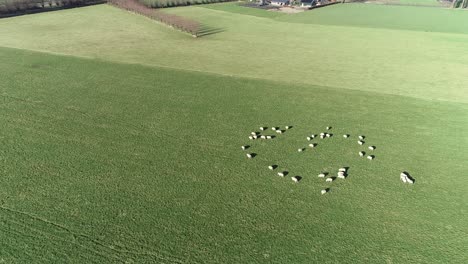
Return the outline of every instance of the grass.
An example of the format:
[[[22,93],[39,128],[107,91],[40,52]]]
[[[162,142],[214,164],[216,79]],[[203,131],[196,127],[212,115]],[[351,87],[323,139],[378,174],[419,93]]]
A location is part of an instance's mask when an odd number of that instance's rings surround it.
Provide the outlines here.
[[[348,5],[337,5],[326,8],[314,10],[312,14],[306,14],[309,12],[304,12],[294,16],[287,16],[284,20],[288,22],[320,24],[325,25],[342,25],[358,27],[383,28],[401,30],[408,30],[428,32],[438,32],[467,34],[468,30],[464,25],[467,19],[467,13],[462,10],[457,10],[441,8],[427,8],[411,6],[386,6],[367,4],[350,4]]]
[[[284,21],[200,7],[175,8],[167,12],[190,16],[223,27],[226,32],[195,39],[144,18],[102,5],[98,6],[0,20],[0,180],[0,262],[43,263],[65,262],[78,263],[315,263],[462,263],[466,260],[468,180],[464,176],[468,154],[468,99],[466,91],[468,59],[463,51],[468,39],[467,34],[388,29],[381,27],[334,25]],[[248,141],[248,133],[263,125],[294,125],[292,129],[270,142]],[[335,171],[342,166],[350,166],[349,179],[332,183],[330,195],[320,196],[320,190],[328,186],[316,176],[322,170]],[[297,152],[297,148],[307,145],[306,135],[322,132],[326,126],[333,126],[334,137],[320,142],[314,151]],[[366,134],[366,144],[377,146],[374,161],[358,158],[357,134]],[[298,184],[277,176],[266,167],[274,162],[304,179]],[[399,173],[408,170],[417,181],[413,187],[399,182]],[[240,147],[250,143],[257,157],[249,161]],[[340,136],[345,132],[353,135],[347,141]]]
[[[468,54],[464,52],[468,41],[468,34],[454,34],[401,30],[389,30],[378,28],[320,25],[285,22],[208,9],[201,7],[174,8],[167,11],[172,13],[197,19],[204,23],[222,28],[224,32],[199,39],[194,39],[155,22],[105,5],[93,7],[0,20],[0,46],[20,48],[116,61],[152,65],[253,78],[258,78],[294,84],[299,83],[386,93],[426,99],[462,102],[468,102],[467,82]]]
[[[401,4],[412,5],[430,6],[441,6],[441,4],[439,1],[435,0],[397,0],[396,2]]]
[[[464,10],[458,10],[439,8],[425,8],[414,6],[385,6],[374,4],[362,4],[358,3],[333,5],[329,7],[312,10],[292,15],[260,9],[241,6],[237,3],[227,3],[223,4],[214,4],[201,6],[204,8],[239,14],[276,19],[279,21],[304,24],[310,24],[374,28],[431,32],[454,33],[467,34],[468,30],[465,26],[468,16]]]
[[[347,90],[285,85],[272,82],[79,59],[2,48],[0,93],[2,99],[0,120],[2,124],[1,150],[0,227],[5,232],[0,247],[0,256],[8,261],[51,262],[67,259],[73,262],[111,262],[115,260],[205,263],[260,263],[264,262],[303,263],[331,260],[339,262],[446,262],[449,258],[455,263],[466,259],[465,252],[458,250],[466,244],[467,228],[463,203],[467,198],[464,162],[468,156],[466,139],[459,136],[468,133],[466,112],[468,108],[465,104],[437,103],[403,97]],[[250,149],[260,155],[248,161],[239,145],[250,143],[246,136],[259,125],[295,125],[292,129],[270,144],[258,142]],[[334,170],[343,165],[351,166],[349,179],[332,185],[332,194],[320,197],[319,190],[327,186],[315,176],[322,170]],[[331,124],[336,137],[324,143],[319,140],[315,155],[309,151],[300,154],[295,150],[306,143],[305,136],[312,132],[319,132]],[[377,145],[376,159],[371,162],[359,158],[355,136],[361,133],[367,136],[367,143]],[[266,168],[273,161],[305,179],[295,186],[290,179],[281,179]],[[398,178],[401,170],[409,170],[418,182],[412,187],[401,185]],[[338,136],[346,132],[353,135],[349,142]]]

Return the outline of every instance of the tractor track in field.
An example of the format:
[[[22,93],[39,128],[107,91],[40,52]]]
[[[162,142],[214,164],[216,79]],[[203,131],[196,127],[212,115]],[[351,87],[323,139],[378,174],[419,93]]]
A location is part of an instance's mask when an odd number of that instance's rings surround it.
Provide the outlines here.
[[[146,256],[156,260],[163,261],[169,263],[184,263],[186,262],[166,252],[165,253],[149,252],[151,251],[142,252],[135,249],[120,249],[102,242],[83,233],[76,232],[61,224],[50,221],[42,217],[37,216],[30,213],[20,211],[12,209],[3,205],[0,205],[1,211],[9,213],[10,217],[4,214],[4,218],[0,223],[0,228],[3,232],[13,234],[16,236],[29,236],[30,238],[37,239],[38,237],[45,238],[51,243],[54,244],[69,243],[85,249],[95,255],[99,255],[107,259],[122,260],[122,255],[127,255]],[[43,230],[46,228],[35,228],[24,222],[30,220],[44,224],[58,231],[63,231],[74,238],[69,239],[59,235],[54,231]],[[79,239],[83,239],[84,241],[95,246],[87,246],[79,241]],[[17,226],[18,228],[5,227],[5,224],[1,224],[2,222],[12,226]],[[26,220],[20,220],[21,217],[26,218]],[[3,218],[0,213],[0,219]]]

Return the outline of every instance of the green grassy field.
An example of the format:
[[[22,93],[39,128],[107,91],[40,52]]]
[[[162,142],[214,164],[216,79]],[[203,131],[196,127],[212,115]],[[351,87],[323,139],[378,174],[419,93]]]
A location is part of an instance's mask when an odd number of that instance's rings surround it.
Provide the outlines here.
[[[466,161],[468,157],[468,132],[467,59],[463,52],[468,36],[461,34],[378,28],[292,23],[200,7],[179,8],[168,11],[198,18],[208,23],[215,21],[226,31],[197,40],[146,19],[106,6],[84,8],[0,20],[0,190],[0,262],[13,263],[308,263],[464,263],[468,256],[464,249],[468,243]],[[249,133],[261,126],[295,126],[270,142],[248,140]],[[307,145],[306,135],[321,132],[330,125],[335,136],[318,142],[317,149],[298,153],[296,149]],[[335,171],[342,166],[350,166],[348,179],[326,184],[316,176],[322,170]],[[366,134],[366,144],[377,146],[374,161],[358,158],[357,134]],[[277,176],[266,167],[274,162],[304,179],[298,184]],[[399,175],[404,169],[417,179],[414,186],[402,185]],[[240,147],[250,143],[257,157],[249,161]],[[309,56],[303,57],[304,46],[319,43]],[[329,186],[332,192],[321,197],[320,190]],[[347,141],[340,136],[345,132],[353,135]],[[277,41],[281,45],[264,47],[270,41]]]
[[[194,40],[191,36],[183,34],[144,18],[107,6],[102,5],[93,7],[0,20],[0,46],[20,48],[116,61],[152,65],[253,78],[258,78],[295,84],[299,83],[377,92],[437,100],[468,102],[468,75],[468,55],[465,51],[468,40],[468,34],[441,33],[404,30],[390,30],[379,28],[322,25],[284,22],[198,7],[176,8],[166,11],[195,18],[209,25],[220,27],[225,32]],[[468,21],[468,14],[454,11],[454,14],[463,14]],[[419,8],[424,12],[433,8]],[[386,7],[377,6],[384,12]],[[287,16],[292,20],[297,16]]]
[[[439,1],[435,0],[396,0],[395,2],[399,3],[400,4],[413,5],[430,6],[441,6],[441,4]]]
[[[361,4],[357,3],[341,5],[336,5],[325,8],[317,9],[292,15],[278,12],[273,12],[260,9],[244,7],[236,3],[226,3],[224,4],[214,4],[203,6],[205,8],[227,12],[262,17],[273,18],[279,21],[306,24],[328,25],[386,29],[405,30],[428,32],[459,33],[468,34],[468,29],[465,25],[467,17],[465,10],[457,10],[438,8],[425,8],[409,6],[385,6],[374,4]],[[173,12],[181,12],[182,8]]]

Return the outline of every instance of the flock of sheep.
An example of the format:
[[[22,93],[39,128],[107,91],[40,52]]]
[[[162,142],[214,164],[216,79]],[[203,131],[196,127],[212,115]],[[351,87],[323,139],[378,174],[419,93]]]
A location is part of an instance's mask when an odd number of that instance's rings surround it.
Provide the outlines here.
[[[337,178],[344,179],[348,176],[346,167],[341,167],[337,173],[337,177],[325,177],[329,174],[325,172],[318,174],[318,178],[326,178],[325,181],[330,182]],[[249,138],[250,140],[263,139],[272,139],[276,137],[273,135],[263,135],[259,132],[251,132]],[[414,184],[414,179],[410,177],[407,172],[402,172],[400,175],[400,179],[405,183]],[[285,126],[285,130],[283,130],[278,127],[271,127],[272,130],[279,134],[283,134],[287,130],[293,127],[291,126]],[[318,135],[322,139],[329,138],[334,135],[326,132],[323,132]],[[360,145],[364,145],[365,136],[359,135],[357,143]],[[290,178],[297,184],[302,178],[299,176],[294,176]],[[312,141],[318,136],[314,134],[306,137],[307,141]],[[288,171],[281,171],[276,174],[281,177],[285,177],[288,173]],[[250,159],[254,158],[257,155],[254,153],[247,153],[246,156]],[[271,170],[275,170],[279,167],[276,165],[271,165],[267,167]],[[330,189],[329,188],[321,190],[321,195],[328,193]],[[317,143],[310,143],[308,146],[311,148],[317,147]],[[363,157],[367,154],[363,151],[361,151],[357,154],[361,157]],[[367,155],[367,159],[371,160],[375,159],[375,155]],[[247,150],[250,146],[246,145],[242,145],[242,150]],[[369,146],[368,149],[372,151],[377,148],[374,146]],[[260,127],[260,131],[266,131],[268,127]],[[302,152],[306,150],[306,148],[299,148],[297,152]],[[346,139],[350,137],[349,133],[342,136]],[[327,131],[331,129],[329,125],[326,129]]]

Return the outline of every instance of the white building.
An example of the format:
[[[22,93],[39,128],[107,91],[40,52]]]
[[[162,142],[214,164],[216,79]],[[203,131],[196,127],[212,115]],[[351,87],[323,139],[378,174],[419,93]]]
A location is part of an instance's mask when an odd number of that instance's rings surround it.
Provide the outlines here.
[[[290,0],[271,0],[271,3],[269,3],[273,6],[288,6],[290,4]]]

